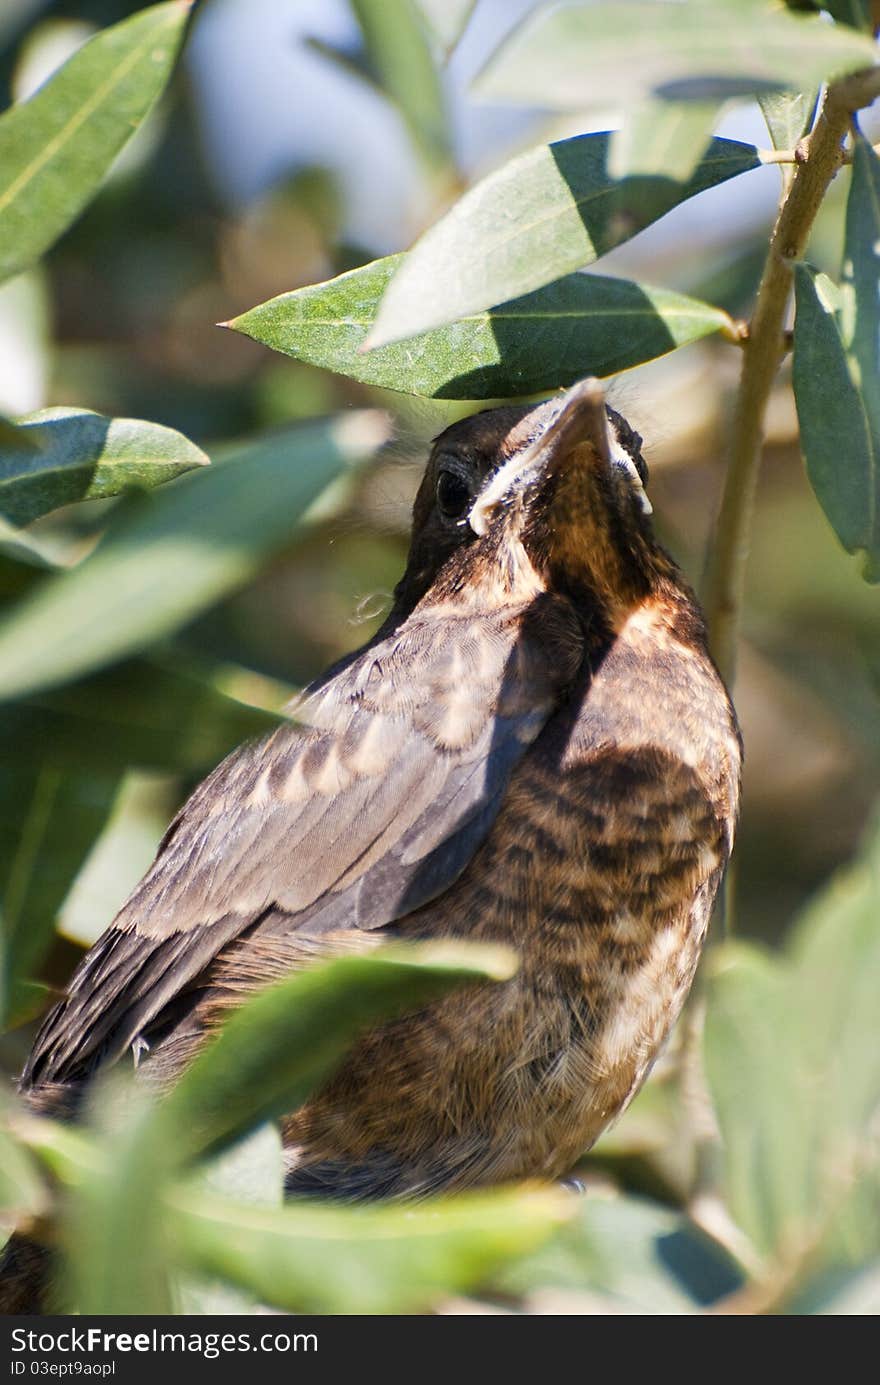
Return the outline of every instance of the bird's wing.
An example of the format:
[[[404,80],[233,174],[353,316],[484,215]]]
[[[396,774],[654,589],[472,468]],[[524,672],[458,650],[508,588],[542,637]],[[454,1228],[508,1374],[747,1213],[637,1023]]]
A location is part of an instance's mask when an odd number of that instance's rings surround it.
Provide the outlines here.
[[[50,1013],[35,1042],[22,1085],[78,1080],[98,1061],[118,1058],[142,1030],[232,940],[264,919],[266,928],[326,935],[342,930],[381,928],[439,894],[460,874],[489,829],[511,771],[553,711],[582,661],[582,630],[568,602],[548,594],[524,605],[477,615],[435,608],[416,613],[386,639],[371,646],[296,708],[300,725],[284,725],[262,742],[236,751],[197,789],[171,825],[150,870],[75,973],[67,997]]]

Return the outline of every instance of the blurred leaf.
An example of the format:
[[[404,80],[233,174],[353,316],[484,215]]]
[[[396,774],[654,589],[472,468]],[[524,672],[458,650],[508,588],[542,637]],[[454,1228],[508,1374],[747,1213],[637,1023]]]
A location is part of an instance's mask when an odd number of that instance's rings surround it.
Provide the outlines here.
[[[759,98],[759,104],[767,125],[774,148],[778,150],[794,150],[801,139],[811,129],[816,107],[816,93],[777,92],[765,94]]]
[[[160,1119],[176,1131],[183,1158],[221,1147],[264,1121],[296,1108],[335,1070],[354,1039],[372,1023],[423,1005],[463,982],[507,979],[515,969],[515,956],[509,950],[489,946],[428,944],[409,948],[386,947],[369,956],[343,956],[295,974],[261,991],[232,1014],[217,1037],[196,1058],[160,1108]]]
[[[5,698],[58,684],[131,654],[179,627],[252,576],[273,552],[290,540],[301,514],[345,465],[368,454],[380,440],[374,415],[353,413],[341,420],[316,423],[239,449],[234,457],[181,479],[174,487],[133,500],[115,519],[100,546],[77,567],[47,579],[10,614],[0,628],[0,696]]]
[[[36,536],[18,530],[0,515],[0,555],[13,562],[45,570],[51,570],[56,565],[47,550],[47,546]]]
[[[47,1006],[52,996],[52,989],[43,983],[30,981],[19,978],[14,981],[8,1000],[7,1012],[3,1021],[7,1028],[12,1029],[36,1019]]]
[[[84,1169],[74,1193],[68,1198],[62,1229],[70,1298],[81,1314],[138,1315],[170,1313],[172,1304],[168,1275],[169,1268],[167,1212],[161,1198],[176,1154],[160,1140],[146,1088],[121,1079],[118,1071],[96,1089],[91,1098],[91,1128],[101,1155],[97,1167]]]
[[[638,1314],[690,1314],[737,1289],[742,1281],[739,1272],[727,1254],[678,1212],[640,1199],[587,1193],[576,1206],[576,1215],[546,1248],[500,1274],[498,1284],[504,1291],[522,1295],[555,1289],[602,1295],[611,1311]]]
[[[815,1256],[817,1243],[831,1236],[872,1159],[872,1126],[880,1109],[880,1055],[876,1041],[876,978],[880,972],[880,837],[877,833],[860,860],[833,881],[801,918],[786,958],[771,960],[745,947],[724,948],[712,979],[706,1036],[707,1069],[724,1140],[730,1210],[759,1250],[778,1257]],[[864,1248],[880,1254],[880,1225],[875,1217],[866,1229]]]
[[[811,89],[836,76],[875,64],[877,53],[872,41],[845,28],[830,27],[817,16],[795,14],[749,3],[744,13],[742,0],[692,0],[688,3],[658,3],[654,0],[597,0],[537,9],[503,42],[476,81],[476,90],[480,96],[562,109],[590,106],[624,108],[650,92],[672,100],[716,100],[760,94],[774,88]]]
[[[425,23],[436,45],[447,59],[463,35],[477,0],[417,0],[418,7],[422,14]]]
[[[221,693],[210,681],[210,672],[202,677],[170,665],[144,659],[127,661],[62,689],[43,691],[6,708],[0,726],[0,760],[7,765],[31,760],[38,751],[67,772],[71,768],[120,771],[132,766],[190,773],[210,769],[231,750],[249,738],[268,733],[280,722],[278,717]]]
[[[613,134],[608,169],[616,179],[639,175],[664,174],[673,179],[684,181],[691,177],[705,150],[720,114],[719,102],[680,102],[656,100],[643,100],[627,111],[621,129]]]
[[[29,1152],[19,1143],[9,1131],[0,1126],[0,1229],[10,1229],[25,1217],[30,1218],[40,1215],[45,1209],[48,1201],[46,1189],[38,1168]],[[5,1108],[1,1114],[6,1115]]]
[[[877,1316],[880,1312],[880,1258],[866,1268],[829,1271],[820,1275],[797,1294],[796,1298],[785,1307],[788,1315],[868,1315]]]
[[[206,455],[179,432],[161,425],[137,420],[107,418],[86,409],[50,408],[18,421],[14,438],[0,436],[0,513],[14,524],[24,525],[58,507],[74,501],[112,496],[131,486],[151,488],[209,461]]]
[[[39,258],[91,200],[112,160],[140,124],[166,85],[182,39],[190,4],[173,0],[142,11],[93,37],[28,101],[7,111],[0,119],[0,167],[4,183],[0,189],[0,282]]]
[[[449,161],[449,145],[442,88],[434,63],[422,12],[415,0],[351,0],[351,5],[362,32],[369,64],[377,75],[382,88],[398,107],[419,149],[432,165],[442,166]]]
[[[406,257],[397,254],[322,283],[277,296],[234,319],[228,326],[288,355],[384,388],[435,398],[493,398],[534,393],[567,385],[588,374],[603,376],[621,371],[729,325],[729,317],[715,307],[676,293],[614,278],[575,273],[524,297],[401,343],[361,352],[383,291]]]
[[[680,202],[759,165],[754,147],[716,138],[686,185],[661,175],[616,180],[607,168],[611,135],[603,133],[580,136],[540,147],[514,159],[469,190],[436,225],[418,241],[390,283],[368,343],[372,346],[384,345],[475,314],[536,289],[592,262],[600,255],[639,232]]]
[[[281,1206],[284,1193],[284,1171],[281,1132],[274,1123],[268,1122],[256,1128],[247,1138],[239,1141],[202,1169],[205,1193],[232,1198],[242,1204]]]
[[[850,347],[840,291],[826,278],[802,264],[795,265],[796,317],[794,335],[793,381],[806,469],[817,498],[844,547],[850,552],[865,551],[865,578],[880,581],[880,380],[863,370],[858,351],[867,354],[877,349],[863,335],[870,319],[880,331],[880,307],[877,302],[877,278],[871,284],[864,272],[866,257],[877,262],[877,249],[865,244],[856,251],[852,263],[861,265],[851,286],[859,296],[852,316],[857,334]],[[851,245],[848,218],[848,250]]]
[[[793,934],[790,949],[803,1005],[804,1032],[800,1039],[811,1078],[810,1087],[823,1139],[833,1156],[847,1167],[875,1116],[880,1115],[880,1046],[874,1040],[877,1024],[877,980],[880,975],[880,830],[878,826],[860,858],[845,871],[839,873],[801,917]]]
[[[573,1209],[567,1197],[556,1189],[472,1194],[420,1204],[373,1207],[343,1207],[289,1203],[283,1209],[261,1210],[187,1191],[174,1196],[174,1222],[180,1255],[201,1271],[219,1275],[254,1292],[263,1302],[294,1312],[395,1314],[422,1310],[450,1291],[479,1283],[511,1257],[529,1251],[555,1231]]]
[[[65,772],[41,757],[39,747],[34,747],[30,763],[17,766],[4,763],[0,769],[0,1014],[6,1011],[17,994],[14,988],[35,970],[53,935],[56,916],[80,868],[110,812],[118,785],[118,775],[90,770],[74,774]]]
[[[726,948],[719,955],[712,981],[705,1039],[707,1071],[721,1129],[725,1153],[727,1201],[732,1214],[758,1250],[770,1255],[794,1236],[805,1234],[811,1188],[810,1167],[812,1156],[809,1115],[805,1107],[793,1014],[794,998],[783,967],[754,948],[742,944]]]

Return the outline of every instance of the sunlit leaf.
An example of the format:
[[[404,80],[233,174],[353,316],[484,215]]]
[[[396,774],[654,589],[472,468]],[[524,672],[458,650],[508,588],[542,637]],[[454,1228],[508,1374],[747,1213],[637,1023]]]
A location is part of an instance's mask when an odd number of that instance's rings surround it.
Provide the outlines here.
[[[623,370],[729,325],[728,315],[712,306],[671,291],[598,275],[573,274],[529,295],[406,341],[362,353],[361,349],[386,286],[406,259],[393,255],[329,281],[284,294],[246,312],[228,326],[295,358],[389,389],[436,398],[492,398],[533,393],[568,385],[588,374],[604,376]]]
[[[637,175],[661,174],[683,181],[692,176],[705,150],[720,113],[719,102],[680,102],[644,99],[625,112],[621,129],[613,135],[608,167],[614,177],[621,178]]]
[[[260,1209],[188,1192],[174,1195],[174,1224],[179,1254],[202,1272],[216,1274],[252,1291],[261,1301],[292,1312],[400,1314],[428,1307],[446,1293],[484,1281],[497,1266],[545,1241],[573,1211],[569,1198],[558,1190],[474,1193],[427,1204],[356,1207],[291,1203],[282,1209]]]
[[[477,0],[417,0],[418,7],[437,47],[448,57],[463,35]]]
[[[419,1006],[466,981],[505,979],[516,969],[515,956],[506,949],[452,944],[396,949],[387,948],[370,956],[344,956],[290,976],[260,993],[231,1015],[218,1037],[196,1058],[164,1103],[160,1118],[178,1130],[178,1142],[191,1157],[220,1146],[266,1120],[296,1108],[336,1067],[357,1035],[374,1022]]]
[[[0,698],[60,684],[135,652],[179,627],[253,575],[268,556],[291,540],[301,514],[347,464],[367,455],[383,437],[374,414],[351,414],[342,420],[315,423],[241,449],[234,458],[181,479],[176,485],[127,505],[97,549],[77,567],[47,579],[22,601],[0,626]]]
[[[432,56],[424,17],[416,0],[394,0],[393,5],[384,0],[351,0],[352,8],[362,31],[368,62],[377,75],[382,88],[398,107],[418,147],[432,164],[443,165],[450,157],[443,94]]]
[[[91,200],[113,159],[141,123],[166,85],[179,48],[190,5],[182,0],[172,0],[140,12],[96,35],[73,55],[64,66],[27,101],[10,109],[0,119],[0,282],[39,258]]]
[[[688,3],[658,3],[654,0],[594,0],[594,2],[539,7],[502,43],[476,82],[480,96],[559,108],[594,106],[622,108],[651,92],[669,99],[702,100],[754,95],[776,88],[813,89],[827,79],[874,64],[877,54],[870,37],[827,25],[818,17],[749,4],[744,11],[741,0],[692,0]]]
[[[416,244],[390,282],[368,342],[378,347],[466,317],[531,292],[589,263],[646,227],[677,204],[760,164],[754,147],[715,138],[687,184],[663,175],[616,180],[608,169],[610,134],[585,135],[542,146],[516,158],[473,187]]]
[[[816,106],[816,95],[807,93],[777,92],[760,96],[759,103],[770,133],[774,148],[780,150],[794,150],[801,139],[811,128]]]
[[[206,455],[178,431],[158,424],[126,419],[111,419],[84,409],[50,408],[20,420],[13,436],[0,437],[0,513],[14,524],[23,525],[60,506],[79,500],[110,497],[131,486],[151,488],[209,461]]]

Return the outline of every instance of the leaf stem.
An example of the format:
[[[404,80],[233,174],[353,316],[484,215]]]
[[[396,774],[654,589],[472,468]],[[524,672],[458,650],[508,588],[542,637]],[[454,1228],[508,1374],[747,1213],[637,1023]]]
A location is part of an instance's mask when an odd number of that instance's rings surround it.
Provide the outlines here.
[[[830,183],[844,161],[843,141],[850,128],[853,114],[880,95],[880,69],[873,68],[830,84],[815,129],[798,145],[796,169],[783,198],[772,236],[747,340],[743,341],[743,364],[730,437],[729,461],[721,504],[707,566],[704,601],[709,623],[711,648],[723,677],[731,685],[735,675],[737,640],[766,411],[776,372],[785,348],[784,325],[792,278],[792,263],[803,255],[810,229]]]

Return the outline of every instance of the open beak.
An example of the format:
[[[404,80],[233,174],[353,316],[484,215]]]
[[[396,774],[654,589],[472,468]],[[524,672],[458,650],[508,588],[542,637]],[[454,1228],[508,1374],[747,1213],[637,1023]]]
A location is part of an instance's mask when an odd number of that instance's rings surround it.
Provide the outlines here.
[[[515,494],[524,492],[533,481],[545,475],[551,466],[558,465],[581,443],[591,444],[601,464],[610,469],[615,466],[625,470],[644,512],[649,515],[652,508],[633,460],[612,435],[605,407],[604,389],[598,379],[590,377],[574,384],[564,395],[558,410],[539,436],[523,451],[514,456],[498,470],[477,498],[467,518],[471,528],[479,537],[486,533],[493,517]]]

